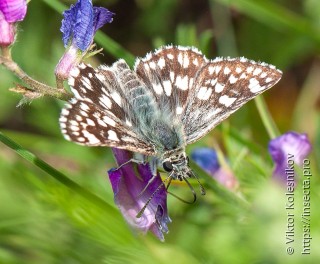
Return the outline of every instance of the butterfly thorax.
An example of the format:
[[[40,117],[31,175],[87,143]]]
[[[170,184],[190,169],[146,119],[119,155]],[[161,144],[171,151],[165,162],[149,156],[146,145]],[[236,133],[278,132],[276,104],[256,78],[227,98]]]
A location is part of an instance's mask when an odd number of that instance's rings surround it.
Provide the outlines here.
[[[143,137],[143,140],[152,144],[155,150],[156,156],[161,157],[166,151],[173,151],[185,145],[185,141],[183,135],[183,130],[180,122],[176,121],[169,108],[159,109],[158,105],[150,94],[149,90],[142,86],[134,88],[128,97],[129,100],[133,106],[133,115],[131,116],[136,124],[135,129],[136,133]]]

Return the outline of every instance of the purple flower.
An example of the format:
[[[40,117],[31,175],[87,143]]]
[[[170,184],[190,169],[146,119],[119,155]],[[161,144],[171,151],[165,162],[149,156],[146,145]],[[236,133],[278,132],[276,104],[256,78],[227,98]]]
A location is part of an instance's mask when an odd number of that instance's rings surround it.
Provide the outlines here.
[[[14,41],[15,40],[16,28],[16,22],[21,21],[23,20],[26,14],[27,9],[27,5],[26,0],[1,0],[0,3],[0,46],[7,46],[11,45]]]
[[[306,134],[301,134],[294,132],[288,132],[272,140],[269,143],[269,151],[275,164],[275,168],[273,174],[273,178],[277,179],[281,181],[286,182],[288,176],[294,176],[293,164],[298,164],[296,165],[302,166],[304,160],[308,155],[311,151],[312,147],[310,142]]]
[[[110,12],[108,9],[101,7],[93,7],[91,0],[78,0],[75,5],[71,5],[70,9],[65,11],[63,14],[64,18],[62,21],[62,25],[60,29],[63,34],[62,38],[64,45],[67,49],[63,56],[56,67],[55,75],[60,79],[67,79],[72,68],[78,64],[89,49],[93,41],[94,35],[98,29],[102,27],[104,24],[112,22],[114,13]]]
[[[140,230],[144,233],[150,230],[162,241],[164,241],[164,237],[163,233],[168,233],[167,223],[171,222],[167,212],[167,193],[159,174],[157,176],[149,185],[147,184],[152,177],[152,173],[148,164],[142,165],[144,164],[137,165],[131,162],[118,169],[112,169],[108,172],[110,181],[114,192],[115,201],[121,212],[128,223],[133,227]],[[132,157],[132,153],[128,151],[113,148],[113,152],[118,164],[120,165],[129,161]],[[147,202],[150,197],[153,197],[140,218],[137,218],[137,215]],[[147,185],[149,186],[142,193],[142,191]]]
[[[234,190],[238,187],[238,181],[229,169],[220,166],[218,159],[217,154],[214,149],[208,148],[197,148],[192,151],[191,156],[191,157],[197,164],[200,167],[213,177],[221,184],[225,186],[225,187],[229,189]]]

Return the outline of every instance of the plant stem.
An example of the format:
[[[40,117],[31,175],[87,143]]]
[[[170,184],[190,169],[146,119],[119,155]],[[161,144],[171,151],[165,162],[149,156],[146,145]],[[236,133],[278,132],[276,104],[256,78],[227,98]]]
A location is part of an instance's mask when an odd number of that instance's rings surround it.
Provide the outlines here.
[[[63,89],[63,86],[58,89],[54,87],[49,86],[34,79],[27,75],[19,66],[16,62],[12,60],[10,48],[6,47],[1,48],[0,64],[4,65],[8,70],[12,72],[28,86],[28,88],[20,89],[20,93],[24,94],[28,92],[32,91],[41,95],[42,96],[48,96],[67,101],[72,98],[72,94]]]
[[[256,97],[254,100],[259,113],[263,123],[267,131],[269,136],[271,139],[276,137],[280,135],[280,133],[272,118],[270,113],[263,98],[263,96],[259,95],[261,96]]]

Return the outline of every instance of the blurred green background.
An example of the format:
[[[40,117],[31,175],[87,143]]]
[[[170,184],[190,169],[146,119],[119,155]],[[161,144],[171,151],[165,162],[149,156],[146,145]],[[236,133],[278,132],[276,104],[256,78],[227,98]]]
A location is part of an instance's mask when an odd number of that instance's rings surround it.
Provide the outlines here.
[[[94,5],[107,7],[116,14],[113,23],[105,26],[97,37],[97,45],[104,48],[104,52],[89,60],[92,65],[103,63],[110,64],[122,56],[132,65],[134,56],[142,56],[163,44],[195,45],[209,58],[220,56],[241,56],[274,64],[284,72],[282,80],[273,88],[263,95],[273,118],[281,133],[291,130],[308,134],[313,146],[311,160],[311,255],[302,255],[302,185],[298,183],[295,194],[295,232],[294,243],[295,253],[291,256],[286,253],[286,230],[287,218],[285,189],[271,180],[273,165],[267,149],[269,137],[259,115],[254,102],[250,102],[203,139],[188,148],[188,153],[196,146],[219,146],[240,184],[237,194],[248,201],[249,209],[233,203],[208,188],[206,196],[199,198],[195,205],[187,205],[169,196],[168,207],[172,221],[165,243],[160,242],[151,233],[144,236],[135,232],[128,227],[113,202],[113,195],[106,171],[115,165],[110,149],[82,147],[64,140],[60,133],[58,123],[59,113],[64,103],[50,98],[43,98],[17,108],[20,96],[7,90],[20,81],[4,68],[0,66],[0,131],[7,135],[83,187],[81,190],[65,185],[16,154],[13,150],[0,143],[0,263],[319,263],[320,225],[319,193],[320,139],[320,1],[316,0],[207,0],[141,0],[129,1],[112,0],[108,1],[93,1]],[[62,16],[60,11],[75,1],[38,0],[29,2],[27,18],[19,25],[19,35],[12,51],[14,58],[27,73],[38,80],[54,85],[54,68],[64,51],[59,30]],[[188,186],[172,186],[171,191],[182,195],[189,195]]]

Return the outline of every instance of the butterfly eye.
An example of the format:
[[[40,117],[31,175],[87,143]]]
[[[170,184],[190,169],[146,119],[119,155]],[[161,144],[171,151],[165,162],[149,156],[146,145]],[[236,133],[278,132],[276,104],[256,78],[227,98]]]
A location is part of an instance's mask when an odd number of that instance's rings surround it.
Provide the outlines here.
[[[163,162],[163,169],[167,172],[171,172],[173,169],[172,163],[168,161],[164,161],[166,162]]]

